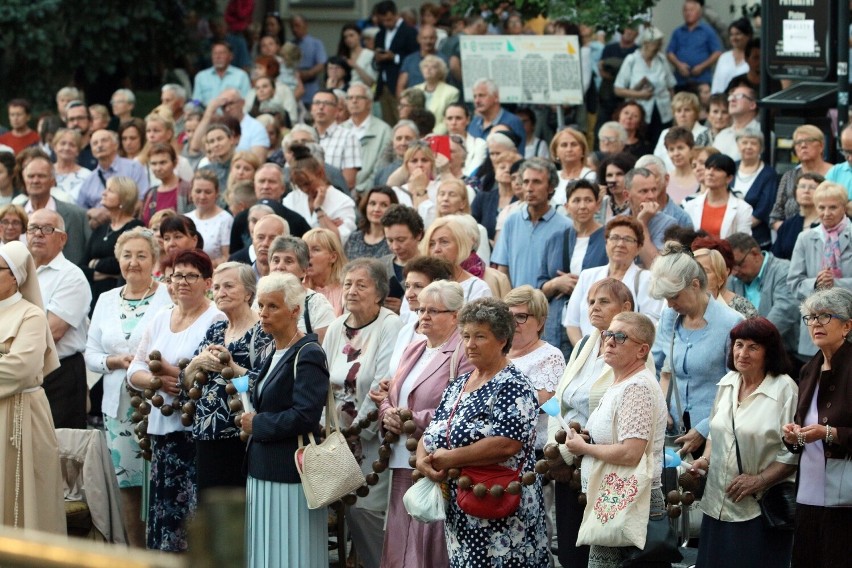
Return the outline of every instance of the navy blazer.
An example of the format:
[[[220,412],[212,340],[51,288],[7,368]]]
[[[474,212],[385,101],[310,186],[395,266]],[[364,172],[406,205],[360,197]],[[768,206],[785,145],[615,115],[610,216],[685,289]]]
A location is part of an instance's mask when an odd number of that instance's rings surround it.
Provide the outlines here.
[[[417,30],[407,24],[403,21],[391,41],[389,51],[398,56],[398,62],[393,61],[377,64],[379,72],[376,91],[376,99],[380,96],[385,86],[389,87],[391,95],[395,97],[395,93],[402,62],[409,54],[419,51],[420,47],[417,41]],[[383,26],[376,36],[375,45],[377,49],[383,49],[387,32]]]
[[[320,430],[319,421],[326,404],[329,385],[329,374],[325,353],[319,345],[315,334],[308,334],[289,349],[274,368],[270,368],[274,351],[264,362],[252,392],[252,402],[257,413],[253,421],[253,433],[248,442],[244,464],[244,472],[256,479],[284,483],[301,483],[294,459],[294,455],[298,447],[298,436],[310,432],[317,436]],[[295,357],[301,348],[298,358],[298,368],[294,374]],[[259,391],[258,387],[265,376],[263,389]]]

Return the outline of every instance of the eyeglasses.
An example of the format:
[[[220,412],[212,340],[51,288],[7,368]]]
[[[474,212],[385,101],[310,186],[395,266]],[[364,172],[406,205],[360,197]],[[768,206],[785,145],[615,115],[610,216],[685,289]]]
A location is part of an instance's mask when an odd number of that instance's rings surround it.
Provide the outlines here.
[[[749,254],[745,254],[740,260],[736,260],[736,257],[734,257],[734,262],[733,267],[736,268],[741,268],[748,258]]]
[[[439,314],[449,313],[453,313],[453,310],[440,310],[432,308],[419,308],[413,311],[420,316],[428,315],[430,318],[434,317]]]
[[[752,101],[756,100],[752,97],[743,93],[735,93],[730,95],[729,95],[727,99],[729,102],[738,101],[738,100],[745,99],[751,101]]]
[[[515,320],[518,324],[523,324],[527,322],[531,314],[527,313],[514,313],[513,316]]]
[[[2,219],[4,220],[0,220],[0,225],[5,226],[19,227],[23,227],[23,222],[17,219]]]
[[[627,236],[611,235],[607,237],[607,241],[617,244],[623,242],[627,244],[635,244],[639,242],[636,238]]]
[[[47,225],[42,226],[36,225],[29,225],[27,228],[27,234],[35,234],[40,231],[45,236],[53,234],[55,232],[63,233],[66,232],[61,229]]]
[[[369,100],[369,97],[362,95],[347,95],[345,98],[346,101],[352,101],[365,100],[363,101]]]
[[[316,100],[311,103],[314,106],[324,106],[333,107],[337,105],[337,103],[333,101]]]
[[[818,324],[822,326],[828,325],[832,318],[844,321],[847,319],[839,315],[830,313],[821,313],[823,314],[809,315],[802,316],[803,323],[807,326],[814,326]]]
[[[602,143],[614,143],[620,140],[616,137],[604,136],[599,136],[599,142]]]
[[[618,345],[622,345],[629,339],[637,343],[642,344],[644,343],[629,337],[626,333],[622,332],[614,332],[607,330],[602,332],[603,343],[612,338]]]
[[[175,273],[166,279],[166,283],[179,283],[182,281],[188,284],[192,284],[198,281],[201,277],[201,275],[196,273],[183,274],[179,273]]]
[[[793,146],[796,147],[802,146],[821,141],[817,138],[810,137],[812,138],[805,138],[793,141]]]

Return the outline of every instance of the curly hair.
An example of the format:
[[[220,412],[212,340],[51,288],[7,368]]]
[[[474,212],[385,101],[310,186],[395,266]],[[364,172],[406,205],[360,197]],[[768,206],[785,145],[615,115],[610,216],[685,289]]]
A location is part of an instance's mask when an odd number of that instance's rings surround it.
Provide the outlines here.
[[[465,305],[460,312],[458,322],[461,329],[470,324],[476,324],[487,325],[497,340],[505,343],[502,350],[503,355],[508,353],[511,348],[513,336],[515,332],[516,324],[513,316],[506,303],[496,298],[487,297],[475,300]]]

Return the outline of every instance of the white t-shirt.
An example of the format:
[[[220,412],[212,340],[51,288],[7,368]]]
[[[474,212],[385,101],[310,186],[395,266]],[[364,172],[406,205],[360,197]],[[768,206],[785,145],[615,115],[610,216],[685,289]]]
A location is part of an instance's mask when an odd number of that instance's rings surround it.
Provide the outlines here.
[[[588,248],[590,237],[577,237],[570,261],[570,270],[572,274],[580,274],[582,270],[582,266],[585,255]]]
[[[337,227],[341,242],[345,246],[350,234],[356,230],[356,209],[354,201],[346,194],[332,186],[328,186],[322,206],[323,211],[329,218],[342,220],[342,224]],[[282,201],[285,206],[302,216],[313,229],[320,226],[316,213],[310,210],[308,194],[300,190],[295,190],[288,193]]]
[[[213,217],[205,219],[200,219],[196,210],[186,213],[186,216],[192,219],[196,226],[204,241],[204,252],[213,259],[223,256],[222,247],[229,247],[231,231],[233,223],[233,217],[226,211],[222,210]]]

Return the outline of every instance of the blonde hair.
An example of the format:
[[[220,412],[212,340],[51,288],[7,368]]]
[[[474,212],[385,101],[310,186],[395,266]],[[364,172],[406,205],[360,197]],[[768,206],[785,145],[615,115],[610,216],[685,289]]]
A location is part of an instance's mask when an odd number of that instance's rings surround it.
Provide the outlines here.
[[[167,142],[161,142],[164,144],[173,145],[175,138],[175,123],[172,112],[167,106],[159,105],[150,112],[144,119],[146,127],[149,122],[156,122],[162,125],[164,129],[171,132],[171,136]],[[145,146],[136,158],[141,163],[147,165],[153,144],[147,140]],[[176,166],[178,163],[178,159],[174,160]]]
[[[125,176],[114,176],[107,181],[107,185],[111,185],[118,195],[120,203],[120,208],[122,212],[132,215],[134,213],[139,197],[138,187],[134,180]]]
[[[158,227],[165,219],[178,216],[177,212],[171,208],[167,208],[156,212],[152,215],[148,223],[148,228]]]
[[[794,130],[792,138],[795,140],[795,137],[800,134],[808,136],[808,137],[817,139],[821,144],[825,145],[825,136],[822,130],[815,126],[810,124],[807,124],[800,126]]]
[[[671,107],[673,111],[683,107],[690,107],[696,114],[696,119],[700,109],[700,102],[698,97],[696,94],[685,91],[681,91],[672,97]]]
[[[696,259],[700,257],[709,257],[710,267],[714,275],[720,284],[719,294],[726,288],[726,284],[729,274],[728,269],[723,256],[719,251],[712,249],[703,248],[693,251],[693,254]]]
[[[421,254],[425,256],[430,256],[429,249],[429,243],[435,231],[441,228],[446,228],[455,242],[458,252],[458,257],[454,264],[459,265],[470,256],[472,249],[472,242],[465,228],[456,215],[449,215],[438,218],[428,227],[424,236],[419,245]]]
[[[844,186],[834,182],[828,181],[824,181],[818,185],[812,196],[815,207],[820,202],[834,198],[843,202],[844,204],[848,202],[848,191]]]
[[[440,192],[442,187],[447,186],[453,186],[459,194],[462,200],[463,204],[461,212],[465,214],[471,214],[471,209],[468,197],[467,187],[463,181],[456,178],[450,178],[441,182],[438,188],[438,192]]]
[[[120,257],[122,252],[128,241],[136,239],[145,241],[148,246],[152,255],[153,264],[156,268],[159,258],[160,249],[156,236],[153,231],[144,227],[137,227],[123,233],[118,238],[114,250],[114,254],[116,258]]]
[[[543,335],[544,328],[548,313],[549,307],[547,299],[542,291],[529,285],[523,285],[513,289],[507,293],[503,300],[509,307],[526,305],[530,316],[535,317],[539,322],[540,326],[538,330],[539,338]]]
[[[581,162],[584,164],[588,153],[588,144],[585,135],[575,129],[568,127],[566,127],[554,136],[549,146],[550,154],[553,161],[558,162],[557,149],[562,136],[568,135],[575,139],[580,144],[583,153]]]
[[[348,261],[339,237],[330,230],[323,228],[314,228],[305,233],[302,238],[309,247],[313,244],[317,245],[329,252],[334,253],[337,257],[332,266],[331,272],[329,279],[329,284],[341,284],[344,276],[343,270]]]

